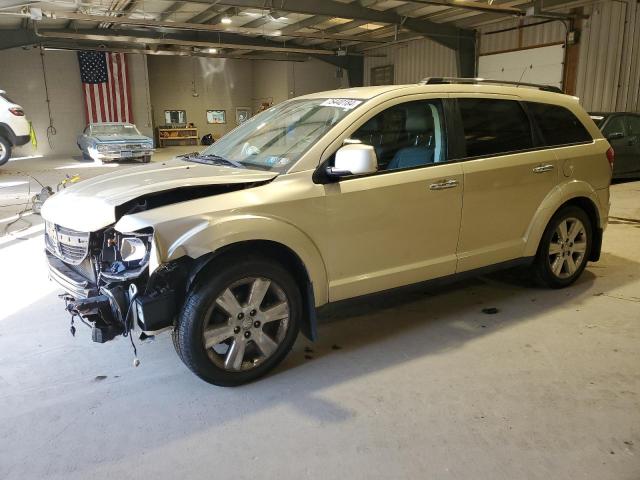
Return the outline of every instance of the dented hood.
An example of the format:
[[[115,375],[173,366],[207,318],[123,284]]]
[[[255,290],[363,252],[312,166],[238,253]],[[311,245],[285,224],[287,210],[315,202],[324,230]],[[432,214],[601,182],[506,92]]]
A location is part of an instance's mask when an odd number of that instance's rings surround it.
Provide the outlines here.
[[[120,170],[83,181],[57,193],[47,200],[43,206],[42,217],[46,220],[79,231],[95,231],[112,224],[116,221],[116,207],[134,199],[159,192],[195,187],[214,185],[252,183],[268,181],[277,176],[278,172],[272,172],[211,165],[190,162],[179,159],[175,159],[164,163],[149,164]]]

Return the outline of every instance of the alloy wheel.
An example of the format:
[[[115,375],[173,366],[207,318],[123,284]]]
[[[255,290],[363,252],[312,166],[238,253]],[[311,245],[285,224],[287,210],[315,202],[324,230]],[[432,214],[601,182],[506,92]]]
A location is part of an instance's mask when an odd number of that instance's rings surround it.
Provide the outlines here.
[[[285,338],[289,322],[289,302],[283,289],[273,280],[261,277],[247,277],[235,282],[227,287],[221,292],[208,310],[203,333],[203,342],[208,356],[215,365],[227,371],[243,371],[251,369],[259,365],[274,354]]]
[[[556,228],[552,236],[549,244],[548,259],[551,271],[557,278],[564,279],[571,277],[579,270],[585,260],[585,256],[587,247],[587,235],[585,226],[580,220],[574,217],[570,217],[562,219]]]

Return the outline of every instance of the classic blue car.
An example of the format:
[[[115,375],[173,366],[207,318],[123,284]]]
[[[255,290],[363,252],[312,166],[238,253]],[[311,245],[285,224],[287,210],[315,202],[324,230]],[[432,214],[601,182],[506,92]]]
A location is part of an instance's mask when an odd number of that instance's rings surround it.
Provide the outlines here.
[[[145,163],[150,161],[153,150],[153,140],[141,134],[135,125],[130,123],[92,123],[87,126],[77,140],[78,146],[82,152],[83,159],[107,162],[123,160],[138,159]]]

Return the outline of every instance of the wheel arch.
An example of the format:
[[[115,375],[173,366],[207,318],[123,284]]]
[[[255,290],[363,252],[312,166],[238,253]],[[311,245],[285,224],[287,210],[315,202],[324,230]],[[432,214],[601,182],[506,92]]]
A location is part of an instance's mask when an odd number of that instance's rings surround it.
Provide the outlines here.
[[[588,191],[576,192],[571,195],[562,195],[560,189],[551,194],[551,199],[548,198],[545,206],[540,208],[530,226],[525,249],[525,256],[535,256],[543,234],[549,222],[558,211],[567,206],[573,205],[578,207],[585,211],[591,222],[593,239],[591,253],[590,251],[589,261],[597,261],[600,256],[603,229],[601,222],[601,218],[597,202],[597,196],[595,192]]]
[[[305,312],[309,320],[308,328],[303,327],[303,332],[310,338],[315,338],[315,307],[328,303],[328,284],[325,264],[320,251],[313,240],[303,231],[282,219],[264,215],[248,214],[238,214],[231,216],[214,219],[197,216],[162,223],[154,225],[154,245],[152,249],[156,265],[173,261],[186,256],[194,261],[190,277],[195,280],[214,268],[218,260],[229,255],[256,254],[266,255],[281,263],[292,271],[300,288],[305,304]],[[128,231],[138,230],[142,224],[135,223],[126,225],[117,225]]]
[[[230,257],[242,257],[248,255],[256,255],[276,261],[290,271],[300,288],[305,316],[300,327],[303,334],[311,340],[315,340],[317,336],[317,328],[315,303],[315,297],[312,279],[303,261],[297,253],[289,247],[281,243],[270,240],[247,240],[228,244],[195,260],[187,287],[187,289],[213,275],[219,262]]]
[[[0,137],[2,137],[8,141],[11,145],[13,147],[16,141],[16,137],[13,131],[7,124],[0,122]]]

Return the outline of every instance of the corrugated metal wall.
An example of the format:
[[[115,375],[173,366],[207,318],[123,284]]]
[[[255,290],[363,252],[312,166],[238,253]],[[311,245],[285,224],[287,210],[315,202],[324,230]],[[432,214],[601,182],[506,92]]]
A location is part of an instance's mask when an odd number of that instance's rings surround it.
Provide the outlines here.
[[[634,0],[606,0],[584,7],[584,13],[590,16],[583,21],[580,43],[576,91],[584,107],[588,110],[617,111],[640,111],[640,5]],[[395,68],[395,84],[414,83],[427,76],[457,76],[456,52],[428,39],[422,39],[380,48],[367,52],[371,54],[382,54],[386,57],[365,57],[365,85],[369,85],[371,67],[393,64]],[[525,18],[520,20],[512,19],[480,27],[479,53],[485,54],[565,41],[565,26],[559,21],[546,22],[538,18]],[[490,34],[499,30],[536,23],[531,27]]]
[[[480,35],[479,48],[480,54],[485,54],[549,44],[552,43],[564,42],[565,34],[565,28],[561,22],[557,21],[547,21],[537,18],[525,18],[521,20],[511,19],[479,28]],[[534,25],[532,26],[503,32],[498,31],[513,28],[525,25]]]
[[[585,109],[595,111],[640,111],[640,9],[636,1],[628,2],[608,1],[595,4],[586,11],[590,16],[584,23],[580,43],[580,51],[577,80],[577,93]]]
[[[370,72],[372,67],[394,64],[394,84],[416,83],[424,77],[433,76],[457,76],[457,65],[456,52],[433,41],[425,38],[405,43],[397,44],[368,51],[367,54],[384,55],[384,57],[378,57],[366,56],[364,62],[364,85],[370,85]]]
[[[580,97],[582,105],[588,110],[617,111],[640,111],[640,5],[633,0],[606,0],[585,7],[584,12],[590,17],[583,21],[578,64],[576,94]],[[479,29],[481,34],[479,50],[481,54],[485,54],[564,41],[565,29],[561,22],[555,21],[524,28],[497,33],[490,33],[524,24],[534,24],[542,21],[536,18],[526,18],[521,20],[516,19],[490,24]]]

